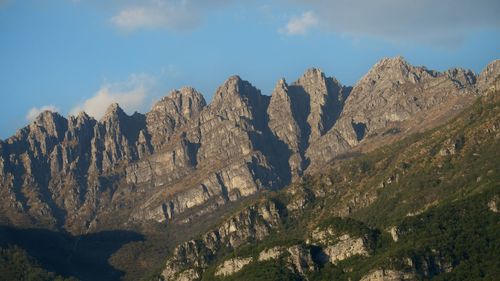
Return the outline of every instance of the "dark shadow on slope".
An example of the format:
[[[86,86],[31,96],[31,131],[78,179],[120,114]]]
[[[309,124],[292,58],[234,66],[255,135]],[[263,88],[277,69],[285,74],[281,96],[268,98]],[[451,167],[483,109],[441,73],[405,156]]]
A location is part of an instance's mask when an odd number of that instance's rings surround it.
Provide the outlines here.
[[[94,233],[86,235],[73,236],[67,233],[56,232],[44,229],[20,229],[7,226],[0,226],[0,247],[6,247],[9,245],[15,245],[23,249],[31,256],[36,259],[41,266],[46,269],[64,276],[73,276],[81,280],[120,280],[124,273],[116,269],[110,265],[108,259],[125,244],[135,241],[144,241],[144,237],[136,232],[119,230]]]
[[[311,128],[307,121],[308,116],[311,112],[310,103],[310,97],[301,86],[295,85],[290,85],[289,88],[290,96],[292,104],[292,112],[293,116],[297,122],[301,132],[300,144],[299,148],[301,155],[303,155],[308,146],[308,143],[311,132]]]
[[[324,133],[328,132],[335,124],[340,116],[343,109],[345,100],[344,97],[350,93],[344,93],[345,90],[350,92],[350,88],[342,87],[339,82],[333,78],[329,77],[325,79],[328,94],[326,102],[324,106],[325,108],[325,114],[322,118],[324,123]]]
[[[286,186],[290,183],[292,178],[290,165],[288,161],[292,153],[286,143],[278,139],[272,132],[269,127],[269,116],[267,112],[270,102],[270,97],[263,96],[257,115],[260,118],[253,123],[261,134],[254,132],[249,132],[249,136],[253,144],[256,144],[256,148],[264,154],[278,176],[278,179],[264,167],[261,167],[258,160],[254,158],[250,164],[249,162],[249,168],[256,172],[260,178],[264,179],[272,189],[280,189]]]
[[[352,126],[354,130],[356,135],[357,141],[361,141],[364,137],[366,133],[366,124],[362,123],[363,122],[357,123],[356,124],[353,120],[352,125]]]
[[[140,131],[145,129],[146,127],[146,116],[143,114],[136,112],[134,112],[134,114],[130,116],[126,116],[128,117],[124,124],[123,125],[124,133],[127,138],[130,141],[129,145],[134,145],[136,141],[137,142],[139,135]]]

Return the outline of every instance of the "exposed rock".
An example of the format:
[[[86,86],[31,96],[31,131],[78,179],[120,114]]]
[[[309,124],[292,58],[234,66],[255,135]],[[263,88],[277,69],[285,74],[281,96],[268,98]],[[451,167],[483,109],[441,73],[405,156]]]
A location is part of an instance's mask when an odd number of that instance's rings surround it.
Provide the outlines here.
[[[187,268],[192,268],[202,271],[208,266],[208,264],[221,249],[226,248],[233,249],[238,247],[248,240],[261,240],[269,235],[271,230],[281,224],[283,217],[275,203],[267,202],[250,206],[224,222],[221,226],[203,235],[201,240],[191,240],[176,247],[171,257],[167,260],[165,268],[161,275],[167,280],[175,280],[175,276]]]
[[[495,213],[497,213],[499,212],[498,205],[499,201],[500,203],[500,198],[499,196],[495,196],[488,202],[488,206],[489,210]]]
[[[477,80],[477,88],[481,91],[485,91],[493,84],[494,84],[500,74],[500,60],[497,59],[488,64],[483,71],[482,71]]]
[[[470,104],[476,95],[475,76],[471,71],[460,69],[452,69],[442,73],[428,70],[424,67],[411,66],[401,57],[384,59],[379,62],[355,85],[346,101],[341,114],[332,129],[309,147],[306,155],[311,161],[313,169],[356,146],[368,138],[372,143],[377,139],[393,134],[400,134],[413,129],[440,124],[459,113],[465,104]]]
[[[303,158],[302,154],[305,146],[300,126],[298,122],[302,116],[295,116],[302,114],[294,109],[293,96],[291,96],[287,85],[284,79],[280,79],[272,94],[269,106],[267,112],[269,116],[269,128],[276,137],[287,145],[289,152],[285,152],[289,157],[287,160],[289,164],[292,176],[300,176],[303,170]]]
[[[443,144],[443,148],[441,149],[439,153],[443,156],[452,155],[456,154],[463,146],[464,144],[464,140],[463,136],[454,140],[448,140]]]
[[[245,258],[233,258],[225,261],[220,265],[217,267],[217,271],[215,273],[216,276],[228,276],[233,274],[239,271],[245,266],[253,261],[253,257],[249,257]]]
[[[329,261],[334,264],[338,262],[356,255],[367,256],[369,255],[367,248],[363,239],[361,238],[351,238],[348,234],[339,237],[339,241],[335,245],[327,246],[324,250],[325,254],[329,257]]]
[[[397,226],[393,226],[389,228],[389,233],[390,233],[392,238],[394,242],[397,242],[399,240],[399,236],[400,236],[399,230]]]
[[[369,248],[367,244],[366,238],[358,237],[360,238],[352,237],[348,234],[343,234],[339,235],[333,228],[327,228],[325,229],[317,229],[312,232],[312,241],[322,246],[324,254],[328,257],[328,261],[333,264],[335,264],[340,261],[344,260],[356,255],[365,256],[369,256]]]
[[[297,274],[303,276],[305,276],[316,269],[316,265],[313,260],[310,249],[305,247],[304,245],[295,245],[288,247],[279,246],[263,250],[259,254],[258,261],[263,261],[276,260],[283,257],[287,256],[286,260],[289,268],[291,270]]]
[[[360,281],[404,281],[417,280],[417,279],[413,274],[407,273],[400,271],[384,269],[377,269],[362,277]]]
[[[285,250],[285,248],[283,247],[274,247],[272,248],[266,249],[260,252],[259,254],[258,261],[266,261],[278,259],[281,255],[282,256]]]
[[[177,276],[176,281],[190,281],[197,280],[201,277],[197,271],[193,269],[189,269],[182,272]]]
[[[146,114],[146,120],[147,130],[151,136],[151,144],[156,151],[158,149],[163,145],[169,142],[170,139],[177,129],[186,124],[188,121],[197,117],[206,105],[204,97],[194,89],[189,87],[185,87],[178,90],[174,90],[165,97],[153,105],[151,111]]]
[[[334,78],[330,78],[317,69],[311,69],[289,86],[283,79],[278,82],[271,97],[262,95],[258,89],[237,76],[230,77],[217,90],[212,101],[208,106],[199,92],[188,87],[173,91],[155,104],[149,113],[127,115],[116,103],[110,106],[101,120],[97,121],[83,113],[67,118],[51,112],[44,112],[33,122],[2,143],[0,149],[0,183],[2,220],[25,226],[43,226],[66,229],[78,233],[152,220],[157,222],[170,221],[189,210],[199,207],[198,214],[210,212],[231,201],[235,201],[265,189],[278,189],[301,177],[308,170],[313,170],[353,149],[363,149],[362,142],[377,148],[377,140],[408,134],[422,127],[439,125],[440,121],[452,117],[472,101],[477,94],[498,84],[499,61],[492,62],[477,79],[471,71],[454,69],[441,73],[410,65],[400,57],[380,61],[352,88],[343,86]],[[297,211],[305,207],[312,196],[324,196],[324,191],[313,194],[299,193],[287,207]],[[449,140],[442,153],[452,155],[460,150],[460,140]]]
[[[307,70],[305,74],[294,83],[292,89],[294,95],[305,95],[304,100],[306,103],[298,106],[306,107],[304,111],[309,113],[307,116],[307,122],[309,126],[309,132],[308,142],[311,143],[330,129],[335,123],[342,110],[345,98],[349,94],[349,89],[344,88],[335,78],[327,78],[321,70],[312,68]]]
[[[315,263],[313,262],[310,250],[301,245],[295,245],[286,249],[290,255],[289,259],[289,263],[292,265],[295,272],[300,275],[305,276],[306,274],[315,270]]]

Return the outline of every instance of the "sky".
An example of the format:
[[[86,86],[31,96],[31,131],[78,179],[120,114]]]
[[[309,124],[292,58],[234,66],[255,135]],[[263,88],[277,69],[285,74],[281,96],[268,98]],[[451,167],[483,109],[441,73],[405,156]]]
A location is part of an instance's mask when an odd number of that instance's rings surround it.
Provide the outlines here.
[[[380,58],[401,55],[410,63],[441,71],[454,67],[468,68],[478,73],[491,61],[500,57],[500,1],[496,0],[275,0],[47,0],[0,0],[0,138],[5,139],[30,122],[43,110],[56,111],[65,116],[74,115],[83,110],[99,120],[110,103],[118,102],[127,113],[147,112],[155,102],[172,90],[186,85],[198,89],[209,102],[217,88],[230,76],[236,74],[249,82],[269,96],[280,77],[292,83],[309,67],[319,67],[329,76],[335,76],[343,85],[354,85]]]

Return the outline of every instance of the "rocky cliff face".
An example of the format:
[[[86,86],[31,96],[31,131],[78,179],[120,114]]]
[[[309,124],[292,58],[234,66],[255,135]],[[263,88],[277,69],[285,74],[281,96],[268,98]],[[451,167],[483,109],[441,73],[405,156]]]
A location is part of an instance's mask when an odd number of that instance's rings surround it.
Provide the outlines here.
[[[324,136],[310,146],[306,154],[310,159],[313,167],[331,160],[333,155],[338,155],[364,142],[375,142],[382,139],[386,144],[389,137],[396,135],[404,135],[410,131],[428,128],[444,122],[459,112],[470,103],[478,94],[478,88],[483,87],[480,83],[476,83],[477,77],[472,71],[460,69],[451,69],[442,73],[410,65],[401,57],[383,59],[379,62],[354,86],[336,123]],[[499,73],[492,65],[485,73]],[[482,77],[493,76],[484,73]],[[487,81],[487,77],[481,80]]]
[[[410,65],[399,57],[380,61],[352,88],[344,86],[334,78],[328,77],[318,69],[311,69],[290,85],[283,79],[278,82],[271,96],[266,96],[248,82],[237,76],[230,77],[217,90],[211,103],[207,106],[202,94],[188,87],[173,91],[154,105],[149,113],[128,115],[116,104],[111,105],[102,119],[97,121],[83,113],[66,119],[56,113],[44,112],[33,123],[18,131],[16,135],[0,143],[0,190],[2,197],[0,220],[8,223],[27,226],[36,225],[68,229],[77,233],[147,221],[186,223],[233,201],[255,194],[263,189],[278,189],[301,177],[304,173],[318,168],[336,157],[362,147],[374,147],[427,126],[435,126],[454,116],[482,90],[489,87],[499,73],[499,61],[493,62],[478,76],[468,70],[454,69],[441,73]]]
[[[169,142],[171,136],[175,133],[177,129],[186,124],[188,121],[197,117],[206,105],[206,101],[202,95],[194,89],[189,87],[185,87],[178,90],[173,90],[170,94],[154,104],[150,112],[146,113],[146,121],[147,131],[150,135],[151,140],[150,143],[154,150],[158,150],[163,145]]]
[[[201,239],[187,241],[178,246],[174,251],[172,256],[167,261],[164,269],[162,275],[165,280],[179,280],[177,276],[185,272],[196,272],[197,276],[201,276],[202,272],[206,269],[220,251],[225,248],[234,249],[238,247],[249,240],[261,240],[268,236],[273,228],[277,227],[282,223],[284,214],[273,202],[268,201],[262,204],[257,204],[249,207],[240,212],[226,221],[219,227],[203,235]],[[250,262],[248,259],[236,259],[223,264],[219,268],[219,275],[228,275],[237,271]]]
[[[431,130],[418,136],[414,136],[351,160],[335,162],[329,169],[307,178],[304,182],[294,184],[282,192],[270,194],[220,222],[217,226],[195,239],[180,244],[168,258],[159,280],[182,280],[187,276],[193,280],[210,280],[222,277],[233,280],[253,280],[254,276],[275,279],[328,280],[414,280],[438,278],[451,279],[455,276],[495,275],[496,265],[488,266],[497,256],[492,245],[497,245],[499,241],[495,234],[498,218],[498,159],[495,155],[500,127],[498,79],[474,105],[438,130]],[[477,241],[465,241],[474,236]],[[481,269],[476,273],[471,268]],[[478,278],[462,277],[473,280]]]

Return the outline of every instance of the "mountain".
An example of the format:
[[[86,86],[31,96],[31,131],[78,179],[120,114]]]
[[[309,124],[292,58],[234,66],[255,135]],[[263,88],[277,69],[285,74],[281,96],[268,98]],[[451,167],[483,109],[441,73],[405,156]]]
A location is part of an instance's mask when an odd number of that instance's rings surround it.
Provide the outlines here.
[[[414,135],[361,156],[336,161],[320,172],[277,193],[271,193],[226,218],[214,228],[197,238],[180,244],[173,251],[157,278],[161,280],[426,280],[495,280],[498,275],[498,249],[500,245],[500,220],[498,207],[500,195],[500,180],[498,143],[500,139],[500,76],[483,96],[468,109],[450,122],[435,129]]]
[[[46,229],[57,233],[62,232],[78,237],[114,230],[127,230],[144,234],[146,241],[142,244],[124,237],[124,243],[130,243],[112,257],[112,263],[125,271],[132,270],[125,260],[142,259],[143,271],[160,265],[159,258],[176,245],[207,231],[210,243],[196,241],[176,249],[179,260],[172,260],[162,271],[164,277],[170,280],[190,263],[198,265],[185,273],[188,279],[201,274],[219,261],[213,256],[203,257],[198,251],[209,251],[218,258],[220,249],[235,249],[249,240],[263,240],[290,218],[292,212],[301,212],[320,189],[296,189],[323,172],[328,167],[342,167],[343,159],[384,151],[384,157],[407,153],[401,149],[394,153],[380,149],[392,143],[396,146],[407,139],[447,123],[468,108],[479,98],[495,96],[500,66],[499,60],[490,63],[479,76],[468,70],[456,69],[440,72],[410,65],[401,57],[381,59],[354,87],[342,85],[336,78],[326,76],[320,69],[309,69],[296,81],[290,84],[281,78],[270,96],[262,95],[258,89],[238,76],[230,76],[218,89],[209,105],[195,89],[188,87],[173,91],[156,103],[148,113],[127,115],[118,104],[111,104],[100,121],[83,113],[66,118],[54,112],[44,111],[30,124],[0,143],[0,224],[15,228]],[[349,200],[350,204],[323,208],[343,217],[374,204],[373,189],[377,185],[358,188]],[[276,192],[286,197],[292,192],[305,195],[292,203],[263,199]],[[306,253],[309,248],[296,245],[269,255],[279,256],[283,253]],[[249,205],[254,205],[240,213],[238,219],[221,222],[221,218]],[[449,140],[449,154],[463,146],[463,138]],[[368,220],[355,218],[366,230],[380,229]],[[366,174],[348,179],[352,182],[372,181]],[[300,272],[308,272],[324,263],[312,262]],[[229,261],[228,269],[241,267],[242,261]],[[340,178],[344,183],[350,171],[329,183],[334,186]],[[135,272],[125,278],[137,279],[141,272]],[[222,224],[217,231],[209,231],[218,221]],[[377,176],[386,171],[376,168]],[[359,241],[350,236],[346,241]],[[324,190],[325,194],[338,191]],[[397,178],[391,174],[390,182]]]

